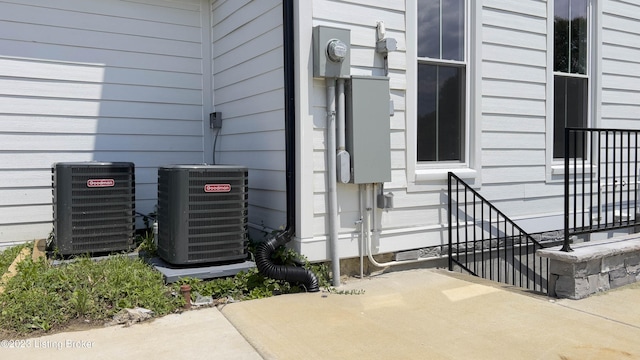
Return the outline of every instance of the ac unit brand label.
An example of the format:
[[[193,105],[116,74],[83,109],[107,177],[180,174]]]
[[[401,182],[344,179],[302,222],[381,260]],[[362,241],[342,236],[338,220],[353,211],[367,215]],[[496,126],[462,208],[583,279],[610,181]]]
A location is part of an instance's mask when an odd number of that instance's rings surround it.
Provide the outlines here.
[[[230,192],[231,190],[231,185],[229,184],[206,184],[204,187],[204,191],[207,193],[223,193]]]
[[[115,186],[115,180],[113,179],[90,179],[88,180],[87,181],[87,187],[92,188],[107,187],[111,187]]]

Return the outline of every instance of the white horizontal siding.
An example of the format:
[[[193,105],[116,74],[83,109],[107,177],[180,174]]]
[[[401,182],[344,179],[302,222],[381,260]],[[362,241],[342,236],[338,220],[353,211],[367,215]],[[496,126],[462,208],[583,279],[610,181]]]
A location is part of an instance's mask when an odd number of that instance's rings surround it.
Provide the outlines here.
[[[351,46],[351,75],[383,75],[384,62],[381,56],[375,52],[376,25],[377,21],[384,21],[388,37],[396,38],[399,51],[390,53],[388,60],[391,96],[394,101],[395,116],[390,118],[391,130],[391,150],[392,181],[385,184],[386,189],[404,191],[406,194],[406,136],[405,101],[406,81],[405,72],[407,66],[405,32],[405,2],[400,0],[388,1],[339,1],[321,0],[312,2],[313,12],[313,26],[321,25],[349,29]],[[325,82],[320,79],[314,79],[312,92],[310,97],[314,128],[313,137],[313,180],[314,238],[325,238],[328,231],[327,214],[326,132],[326,93]],[[356,221],[360,219],[358,186],[351,184],[338,184],[338,205],[340,213],[339,230],[340,236],[344,237],[356,231]],[[350,245],[341,246],[341,257],[356,256],[358,247]],[[405,198],[399,196],[394,203],[399,209],[405,206]],[[383,214],[383,219],[392,215],[395,209]],[[317,258],[317,254],[309,253],[310,257]],[[300,249],[306,249],[304,243]]]
[[[101,83],[105,80],[104,75],[107,68],[101,63],[94,64],[88,63],[48,62],[44,59],[12,58],[0,58],[0,76],[21,79],[55,80],[63,82]],[[108,67],[109,79],[112,84],[146,86],[159,88],[197,90],[202,87],[198,85],[202,75],[198,73],[190,74],[179,72],[171,72],[146,69]],[[29,66],[30,61],[33,65]]]
[[[51,229],[51,165],[56,162],[75,161],[130,161],[136,164],[136,205],[139,212],[151,212],[156,202],[157,167],[172,163],[199,163],[203,161],[203,145],[202,38],[200,0],[165,1],[159,0],[89,2],[77,0],[44,1],[40,0],[4,1],[0,2],[0,179],[0,227],[10,229],[0,234],[0,241],[15,241],[46,237]]]
[[[212,5],[213,78],[214,101],[215,110],[221,112],[223,121],[216,147],[216,163],[241,165],[249,167],[249,222],[254,229],[264,229],[267,233],[272,229],[278,229],[286,225],[286,197],[284,108],[283,32],[282,28],[283,10],[281,0],[242,1],[232,0],[217,0]],[[261,231],[254,232],[253,236],[262,236]]]
[[[547,84],[547,5],[545,1],[530,0],[514,2],[499,0],[483,1],[482,54],[482,119],[481,123],[482,165],[482,194],[491,200],[494,193],[508,203],[510,197],[519,202],[524,196],[522,190],[525,183],[545,182],[545,176],[546,118],[547,96],[546,90]],[[507,191],[509,188],[520,189],[515,193]],[[491,192],[494,188],[504,191]]]
[[[640,108],[640,63],[640,4],[635,2],[610,0],[603,3],[602,55],[602,94],[601,127],[610,127],[640,129],[640,119],[638,115]]]
[[[550,71],[547,62],[552,50],[548,48],[549,33],[548,0],[482,0],[481,86],[480,119],[472,119],[481,129],[480,142],[482,151],[480,167],[481,193],[512,218],[562,214],[562,182],[549,181],[546,155],[548,126],[547,109],[554,104],[547,91]],[[598,47],[602,59],[601,100],[599,127],[640,128],[640,59],[640,3],[628,0],[598,0],[602,5],[602,46]],[[380,243],[373,245],[381,252],[402,250],[445,243],[446,184],[438,182],[406,190],[405,141],[406,118],[393,117],[392,122],[392,157],[393,181],[384,185],[386,190],[393,191],[396,208],[381,212],[382,230]],[[396,2],[383,3],[376,1],[316,1],[312,2],[314,25],[325,25],[351,29],[352,46],[352,73],[364,75],[378,74],[376,69],[382,63],[375,56],[371,45],[376,21],[382,20],[399,41],[399,52],[390,54],[393,99],[397,102],[404,97],[406,82],[404,71],[407,63],[415,60],[406,58],[402,20],[395,15],[404,13],[403,4]],[[302,249],[308,248],[310,253],[328,254],[326,242],[326,152],[324,81],[314,80],[310,109],[314,125],[313,140],[314,238],[300,245]],[[358,254],[357,236],[352,222],[357,219],[358,196],[352,185],[339,185],[340,227],[340,249],[353,256]],[[405,59],[392,59],[394,55]]]
[[[481,118],[473,119],[480,130],[482,184],[488,191],[488,196],[495,196],[500,204],[508,208],[520,207],[516,215],[526,211],[546,211],[549,203],[544,192],[527,190],[532,185],[545,184],[545,164],[547,91],[547,34],[546,1],[518,1],[488,0],[482,2],[481,86],[482,96],[480,104]],[[394,117],[391,135],[392,151],[392,181],[385,184],[385,190],[394,192],[394,209],[379,212],[382,229],[380,243],[376,246],[379,252],[404,250],[444,244],[446,236],[446,184],[438,182],[407,189],[406,156],[406,119]],[[337,16],[329,20],[319,14],[346,12],[338,2],[314,1],[314,19],[317,23],[350,28],[354,42],[352,69],[359,74],[375,74],[380,63],[370,45],[375,25],[371,18],[379,9],[366,2],[360,4],[360,10],[344,6],[354,13],[348,19]],[[326,203],[324,82],[316,80],[314,84],[313,112],[315,129],[313,139],[315,232],[316,236],[313,241],[326,238]],[[341,249],[356,250],[344,239],[356,229],[351,223],[358,219],[358,195],[353,185],[343,185],[339,187]],[[405,70],[407,62],[415,61],[404,56],[402,47],[399,55],[405,59],[392,62],[392,89],[397,97],[403,99],[406,88]],[[387,11],[384,17],[378,15],[378,20],[384,20],[387,28],[397,26],[393,16],[395,11]],[[531,201],[534,206],[522,207],[523,203]]]
[[[81,14],[91,14],[109,17],[120,18],[125,18],[153,23],[165,23],[186,26],[192,26],[199,23],[200,19],[199,10],[200,6],[198,1],[184,2],[184,6],[180,7],[166,7],[167,1],[149,1],[136,3],[132,1],[103,1],[95,3],[82,0],[70,0],[58,1],[54,4],[46,0],[30,0],[26,1],[18,0],[3,0],[3,3],[23,4],[24,5],[48,9],[50,8],[65,11],[66,16]],[[74,21],[82,23],[82,18]],[[66,24],[71,24],[76,23],[67,21]],[[176,6],[180,2],[174,2]]]
[[[48,135],[55,134],[80,134],[91,135],[95,133],[99,125],[101,131],[106,135],[165,135],[170,134],[178,136],[191,136],[201,131],[202,125],[201,121],[192,120],[188,121],[177,119],[161,119],[145,118],[134,119],[139,126],[130,129],[133,118],[85,117],[65,117],[45,115],[21,115],[11,114],[9,115],[0,115],[0,122],[4,134],[12,133],[33,134],[47,133]]]
[[[525,188],[530,184],[544,184],[546,180],[545,154],[546,144],[547,74],[547,1],[530,0],[522,1],[487,0],[482,2],[482,61],[481,65],[482,77],[481,133],[480,140],[482,149],[481,166],[482,186],[479,192],[509,216],[515,216],[524,212],[531,214],[548,211],[547,207],[522,206],[537,201],[546,202],[526,193]],[[518,212],[508,212],[516,207]]]
[[[537,116],[516,115],[512,114],[503,115],[499,114],[484,114],[482,124],[482,129],[485,131],[509,131],[514,133],[521,132],[527,133],[530,132],[544,133],[546,127],[544,122]]]

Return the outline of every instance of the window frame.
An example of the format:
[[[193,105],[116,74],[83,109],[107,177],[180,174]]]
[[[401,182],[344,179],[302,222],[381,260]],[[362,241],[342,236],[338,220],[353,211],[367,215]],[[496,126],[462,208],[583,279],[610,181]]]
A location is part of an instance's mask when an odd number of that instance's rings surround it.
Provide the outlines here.
[[[556,72],[554,64],[555,34],[554,28],[555,14],[555,0],[547,1],[547,50],[547,75],[546,142],[548,144],[545,148],[547,182],[553,182],[564,181],[564,158],[553,158],[555,116],[554,112],[555,100],[555,82],[556,76],[571,77],[583,79],[587,78],[587,128],[597,127],[600,121],[602,75],[600,70],[602,66],[601,52],[602,26],[602,1],[596,0],[588,0],[587,9],[587,67],[586,74],[579,74],[560,72]],[[589,171],[592,167],[589,160],[591,154],[587,154],[586,163],[586,169],[577,171]]]
[[[407,64],[406,117],[407,121],[406,138],[407,183],[409,191],[420,191],[425,189],[421,185],[429,186],[429,182],[445,180],[449,171],[453,171],[461,177],[469,179],[478,178],[480,173],[473,167],[480,163],[480,124],[476,123],[476,119],[481,119],[480,107],[481,93],[481,76],[480,72],[481,58],[480,53],[482,24],[481,19],[481,6],[477,6],[477,1],[465,0],[465,6],[464,61],[446,60],[418,57],[418,0],[406,0],[406,15]],[[463,67],[465,74],[465,85],[464,100],[465,104],[464,125],[465,129],[464,138],[463,162],[441,161],[418,162],[417,157],[417,89],[418,63]]]

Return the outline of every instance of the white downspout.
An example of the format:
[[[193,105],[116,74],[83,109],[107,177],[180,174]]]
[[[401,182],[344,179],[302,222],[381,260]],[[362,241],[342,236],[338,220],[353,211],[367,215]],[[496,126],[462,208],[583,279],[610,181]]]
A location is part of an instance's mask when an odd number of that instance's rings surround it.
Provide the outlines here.
[[[330,253],[333,277],[332,285],[335,287],[340,286],[340,261],[338,247],[338,216],[337,193],[337,175],[336,136],[336,80],[333,78],[326,78],[327,96],[327,124],[326,128],[327,134],[327,146],[326,150],[327,156],[328,199],[328,213],[329,231]]]

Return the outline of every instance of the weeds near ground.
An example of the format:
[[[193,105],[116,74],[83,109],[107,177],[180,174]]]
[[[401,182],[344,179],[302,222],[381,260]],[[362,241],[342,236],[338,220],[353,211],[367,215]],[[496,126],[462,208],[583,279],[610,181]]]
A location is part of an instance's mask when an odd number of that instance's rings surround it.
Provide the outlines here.
[[[18,274],[8,282],[4,293],[0,295],[0,327],[23,334],[37,330],[47,331],[63,325],[70,320],[78,318],[90,321],[107,320],[123,308],[142,307],[152,310],[158,315],[165,315],[183,306],[183,299],[168,292],[161,275],[140,260],[119,256],[95,263],[88,258],[81,258],[76,262],[51,268],[44,260],[34,261],[29,258],[18,264]]]
[[[23,335],[65,327],[69,322],[78,319],[90,322],[106,322],[122,309],[140,307],[152,310],[157,317],[177,311],[185,304],[179,290],[180,284],[190,284],[192,288],[192,297],[195,301],[195,293],[220,299],[248,300],[304,291],[299,285],[264,277],[254,268],[231,277],[204,281],[196,279],[184,279],[175,284],[165,285],[161,274],[140,259],[123,256],[115,256],[101,261],[95,261],[87,257],[78,257],[76,261],[53,267],[44,258],[34,262],[30,257],[18,264],[18,274],[7,282],[4,293],[0,294],[0,329],[14,334]],[[276,263],[297,266],[303,266],[315,273],[322,287],[329,287],[329,270],[325,264],[311,264],[303,257],[291,250],[283,247],[274,254],[273,259]],[[0,276],[4,273],[24,246],[17,246],[0,253]],[[145,250],[154,251],[153,237],[148,234],[143,240]]]
[[[137,242],[139,242],[138,251],[145,254],[145,256],[150,257],[157,256],[157,247],[155,243],[154,236],[153,232],[149,231],[145,231],[144,235],[137,235]]]
[[[179,291],[180,285],[189,284],[191,287],[192,298],[195,298],[195,293],[205,296],[210,296],[217,299],[222,298],[231,298],[235,300],[248,300],[268,297],[283,294],[298,293],[305,290],[296,284],[292,284],[286,281],[273,279],[264,277],[255,267],[244,272],[240,272],[236,276],[229,278],[223,278],[206,281],[190,278],[183,279],[172,286],[174,291]],[[285,247],[281,247],[271,256],[274,263],[282,265],[298,266],[302,266],[312,271],[318,279],[320,287],[328,287],[330,282],[328,266],[321,264],[310,264],[305,258],[294,251]]]
[[[18,254],[22,251],[22,249],[30,245],[24,244],[26,245],[15,246],[7,249],[0,253],[0,276],[5,273]]]

